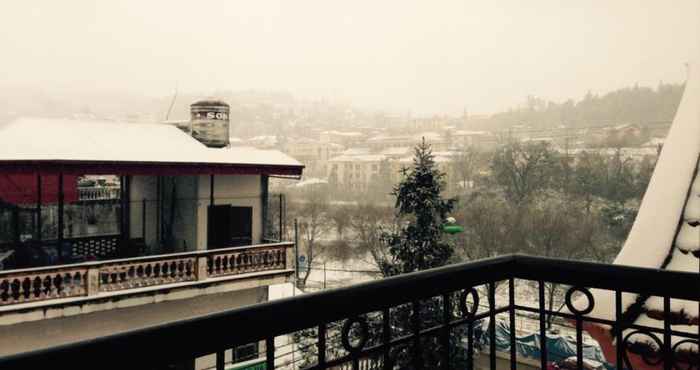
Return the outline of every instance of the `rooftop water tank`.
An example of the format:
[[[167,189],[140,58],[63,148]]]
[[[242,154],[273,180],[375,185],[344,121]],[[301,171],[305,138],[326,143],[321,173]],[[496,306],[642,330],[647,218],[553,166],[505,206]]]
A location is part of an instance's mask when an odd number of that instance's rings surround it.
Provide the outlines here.
[[[191,104],[191,122],[192,136],[207,146],[212,147],[224,147],[229,145],[229,118],[230,108],[228,104],[222,101],[213,99],[206,99]]]

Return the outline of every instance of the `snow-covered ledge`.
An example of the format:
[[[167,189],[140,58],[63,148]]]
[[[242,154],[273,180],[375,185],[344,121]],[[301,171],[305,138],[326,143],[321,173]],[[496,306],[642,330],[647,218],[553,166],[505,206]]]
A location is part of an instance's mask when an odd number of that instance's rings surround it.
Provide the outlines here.
[[[700,155],[700,57],[692,67],[681,101],[630,233],[614,264],[696,273],[700,271],[700,182],[698,167]],[[633,324],[660,329],[664,328],[664,313],[663,300],[659,297],[652,297],[623,292],[621,300],[622,325],[626,326],[622,332],[621,337],[626,346],[635,343],[648,347],[652,352],[659,352],[658,343],[663,343],[663,338],[653,338],[649,335],[638,335],[628,326]],[[668,320],[672,320],[671,328],[676,331],[694,334],[698,332],[698,303],[672,299],[669,304]],[[616,299],[614,291],[591,289],[595,306],[588,316],[611,321],[616,320]],[[617,343],[616,335],[609,326],[589,323],[585,328],[601,345],[609,361],[614,362]],[[673,350],[698,353],[698,346],[674,335],[670,339]],[[631,355],[635,368],[644,369],[655,369],[659,366],[646,364],[639,356]],[[586,299],[578,299],[575,305],[585,305]]]

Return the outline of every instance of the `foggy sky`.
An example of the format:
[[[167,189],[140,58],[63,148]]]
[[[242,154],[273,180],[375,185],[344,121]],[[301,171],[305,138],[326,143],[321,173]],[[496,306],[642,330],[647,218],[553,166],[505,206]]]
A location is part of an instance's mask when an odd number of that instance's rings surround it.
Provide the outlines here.
[[[580,97],[588,90],[601,93],[636,83],[654,86],[660,81],[681,83],[685,78],[685,63],[700,51],[700,0],[555,0],[441,1],[279,0],[223,1],[47,0],[42,1],[4,1],[0,11],[0,89],[33,86],[81,91],[98,90],[121,90],[153,96],[170,95],[177,80],[180,90],[196,92],[255,89],[288,91],[301,97],[339,99],[364,107],[419,114],[460,112],[465,108],[474,113],[494,112],[520,104],[528,94],[554,100]]]

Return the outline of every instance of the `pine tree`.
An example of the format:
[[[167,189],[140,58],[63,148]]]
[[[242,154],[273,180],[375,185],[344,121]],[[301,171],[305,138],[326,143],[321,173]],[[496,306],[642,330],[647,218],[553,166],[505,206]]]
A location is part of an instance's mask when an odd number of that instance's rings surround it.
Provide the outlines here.
[[[403,170],[403,179],[393,190],[393,194],[396,198],[396,216],[403,225],[397,232],[383,232],[381,238],[386,251],[375,256],[389,256],[377,261],[384,276],[390,276],[443,266],[449,262],[453,254],[453,246],[443,239],[443,226],[456,201],[455,199],[443,199],[441,195],[445,185],[444,179],[445,174],[438,170],[429,145],[423,140],[415,149],[415,155],[412,168]],[[444,346],[437,336],[425,336],[420,340],[423,345],[420,357],[412,355],[415,349],[403,344],[392,348],[390,358],[391,368],[414,368],[435,369],[442,368],[444,359]],[[433,297],[420,301],[418,314],[423,328],[433,327],[442,323],[442,297]],[[316,346],[312,345],[318,334],[311,329],[294,334],[295,341],[302,347],[303,366],[312,365],[318,355]],[[390,317],[392,329],[396,332],[411,332],[411,318],[414,313],[410,307],[404,305],[392,308]],[[450,356],[454,368],[458,368],[457,364],[464,364],[466,353],[461,343],[465,335],[463,328],[452,328],[450,338]],[[337,329],[329,329],[327,351],[330,356],[338,356],[342,353],[339,334]],[[371,333],[381,333],[383,323],[379,316],[366,316]],[[382,365],[381,358],[373,358],[375,367]],[[451,302],[457,302],[454,296]],[[452,311],[457,309],[453,304]]]
[[[398,220],[404,224],[398,231],[384,234],[384,239],[387,245],[390,260],[379,261],[381,271],[385,276],[389,276],[433,268],[447,264],[453,254],[454,248],[450,243],[443,239],[443,226],[447,217],[452,210],[457,199],[443,199],[441,194],[445,184],[444,178],[445,174],[438,169],[434,159],[430,145],[423,140],[416,148],[412,167],[402,169],[403,179],[394,189],[393,193],[396,197],[395,206]]]
[[[453,254],[454,248],[452,244],[443,239],[443,227],[449,214],[453,209],[456,199],[443,199],[441,193],[445,186],[444,175],[437,167],[430,147],[424,140],[415,148],[412,168],[403,170],[403,180],[394,188],[396,215],[401,226],[398,231],[382,234],[387,248],[387,259],[378,262],[384,276],[390,276],[444,266],[449,262]],[[408,352],[398,352],[392,361],[400,368],[416,367],[430,369],[443,367],[445,349],[441,341],[436,337],[427,336],[421,339],[423,349],[419,356],[415,356],[417,348],[410,348]],[[418,315],[423,329],[439,325],[441,318],[442,297],[435,297],[420,301],[418,305]],[[455,365],[464,363],[465,353],[460,344],[464,334],[462,329],[452,329],[450,337],[451,362]],[[393,327],[409,331],[411,327],[411,317],[416,314],[408,307],[395,307],[391,317]]]

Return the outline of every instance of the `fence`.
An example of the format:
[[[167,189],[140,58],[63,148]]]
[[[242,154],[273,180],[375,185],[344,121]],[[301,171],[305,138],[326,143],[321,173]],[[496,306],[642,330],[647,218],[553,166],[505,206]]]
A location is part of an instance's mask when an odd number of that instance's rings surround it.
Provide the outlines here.
[[[517,348],[515,324],[516,312],[532,313],[539,318],[539,337],[544,338],[553,335],[546,329],[550,315],[571,322],[575,328],[575,368],[584,369],[584,327],[598,327],[607,332],[611,341],[617,344],[610,360],[616,368],[640,369],[640,360],[650,365],[642,368],[685,369],[698,367],[697,347],[700,336],[696,323],[692,330],[680,330],[670,308],[672,301],[700,302],[700,278],[697,274],[512,255],[399,276],[348,287],[279,300],[196,318],[35,352],[15,355],[0,359],[0,367],[7,369],[39,368],[48,364],[56,367],[85,368],[164,368],[169,365],[187,363],[200,356],[217,354],[217,369],[225,369],[224,351],[239,345],[264,340],[266,369],[281,368],[329,369],[349,364],[359,370],[361,362],[385,369],[519,368],[523,359]],[[664,301],[662,325],[643,325],[629,318],[623,312],[623,296],[658,296]],[[547,284],[563,284],[566,288],[565,310],[551,309],[545,300]],[[538,294],[533,301],[525,301],[516,294],[517,286],[523,282],[536,285]],[[545,341],[541,340],[536,366],[546,369],[551,363]],[[610,307],[595,301],[591,292],[593,288],[608,291],[613,297]],[[487,341],[481,348],[475,340],[478,328],[485,328]],[[612,319],[590,314],[597,305],[603,310],[609,309]],[[497,338],[497,324],[510,330],[507,338]],[[507,290],[506,299],[497,299],[496,288]],[[499,347],[509,348],[504,355],[497,355]],[[283,345],[279,338],[294,338]],[[198,338],[194,342],[183,338]]]

